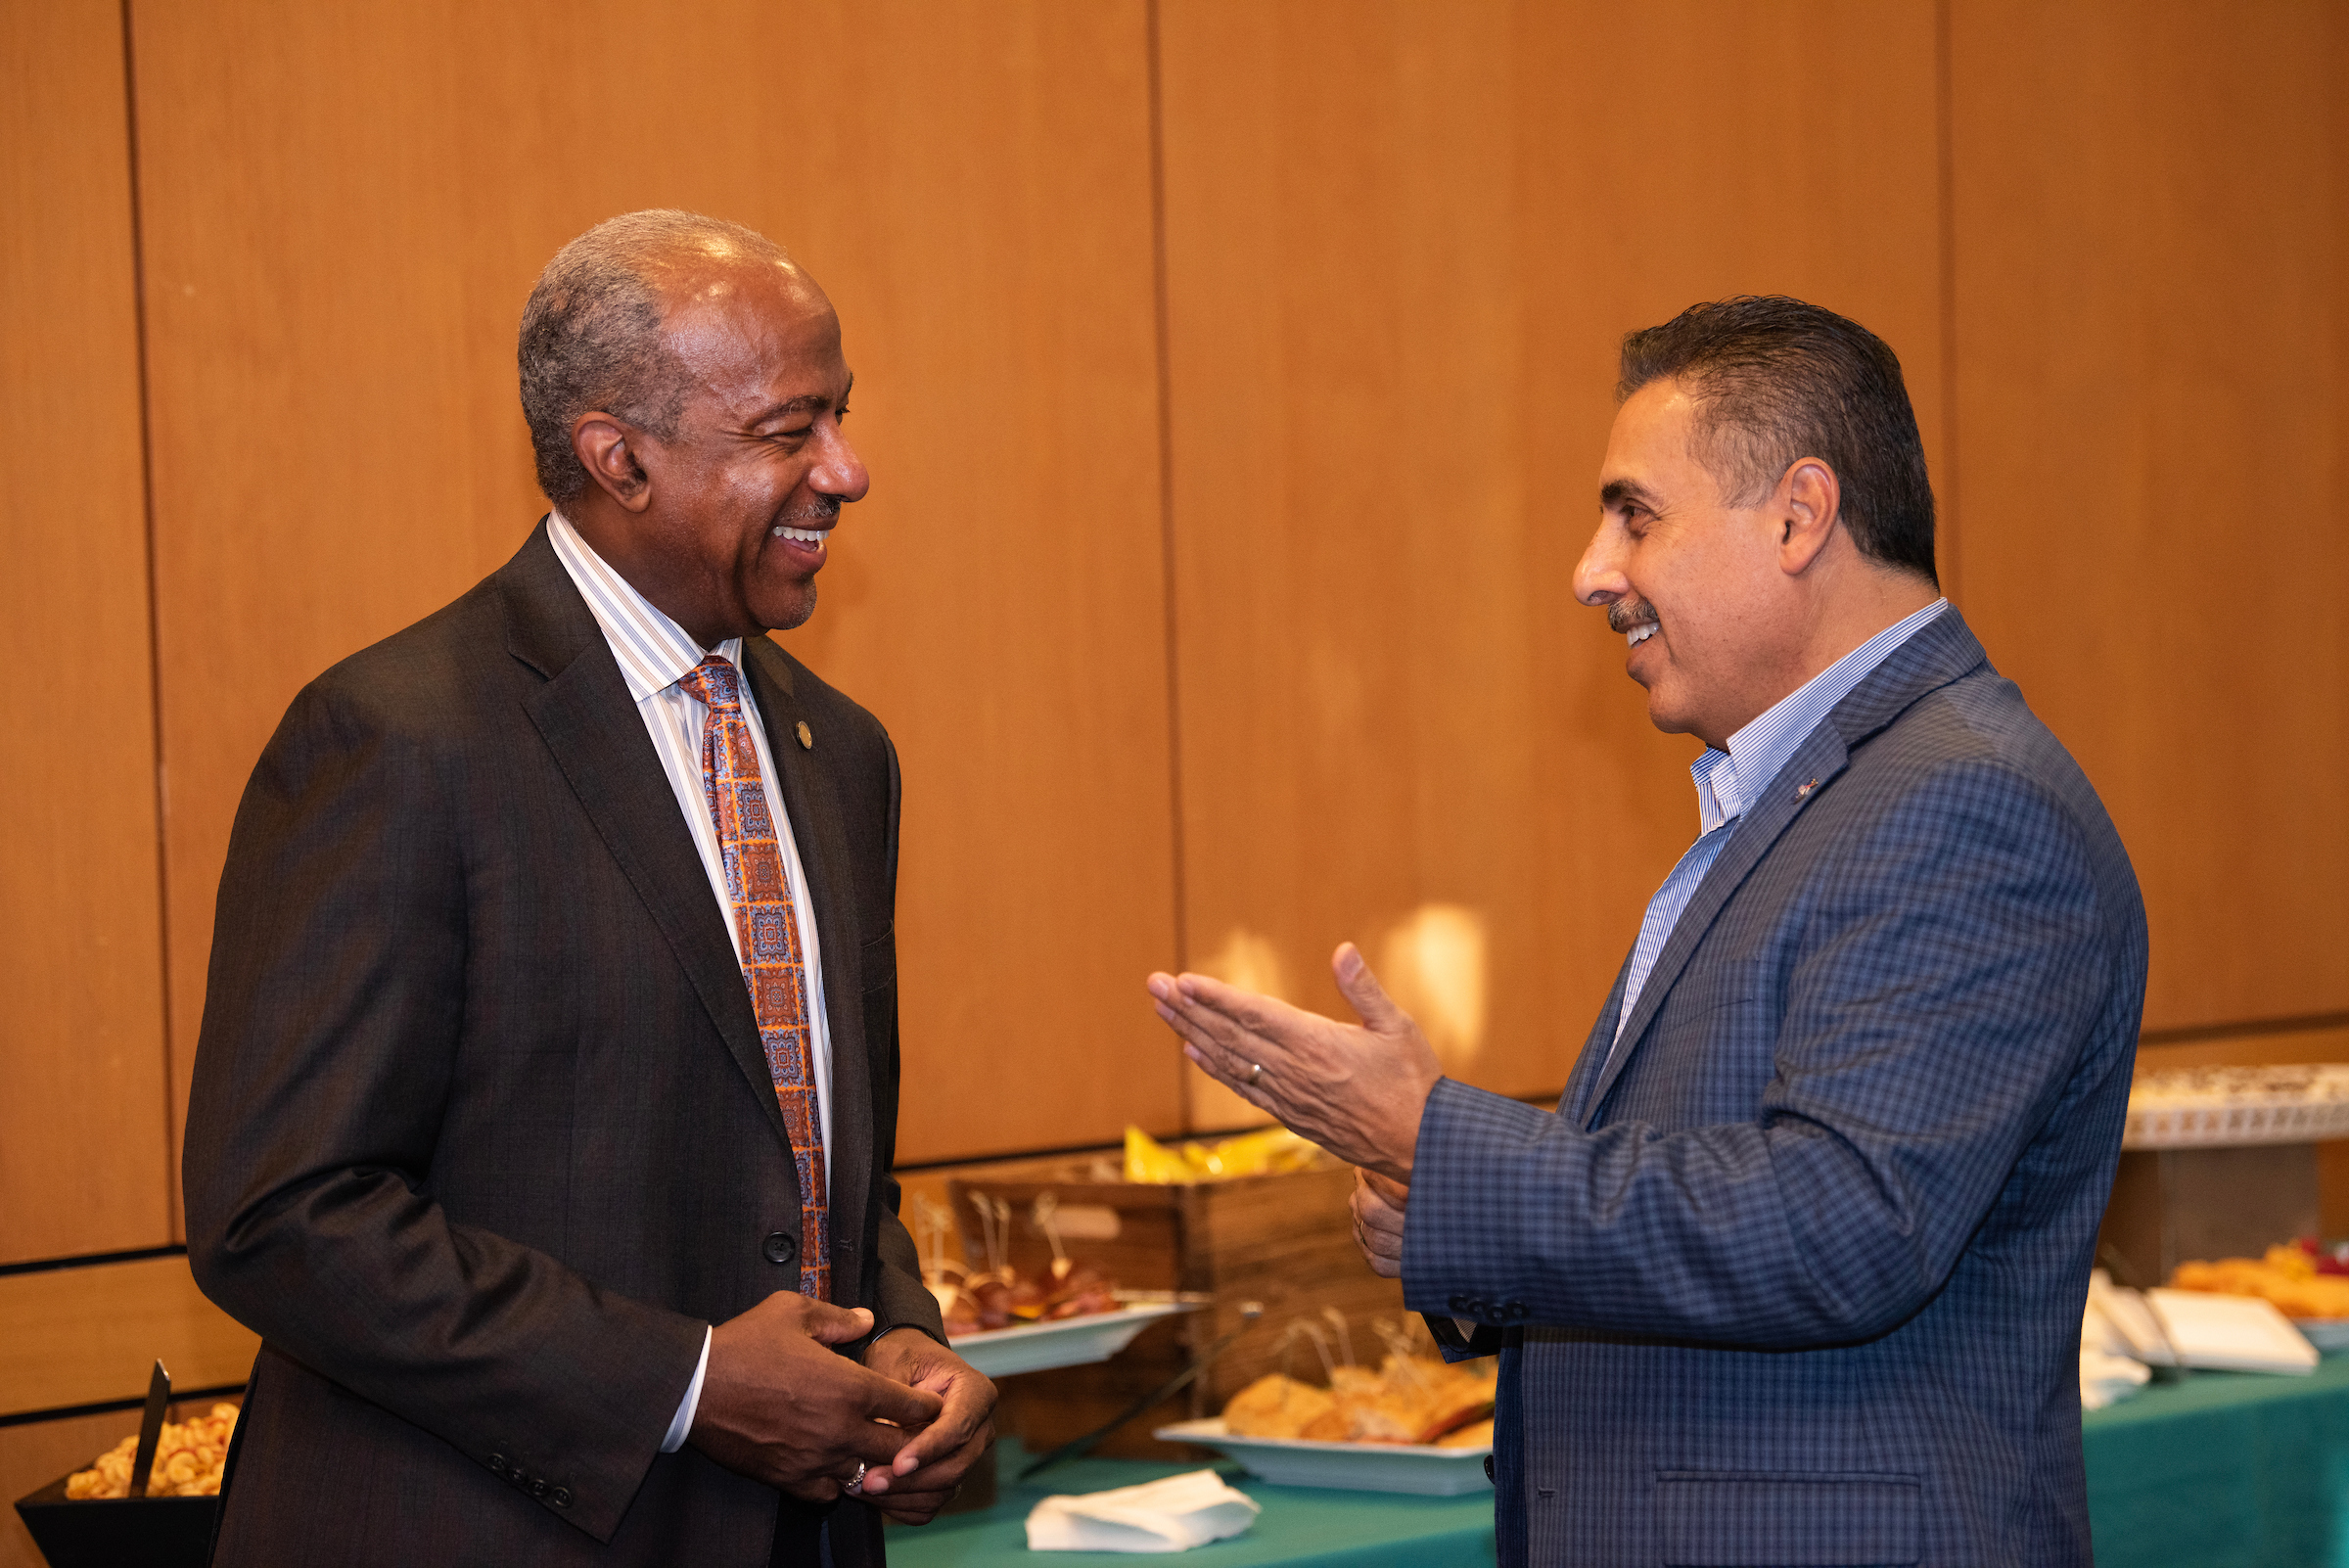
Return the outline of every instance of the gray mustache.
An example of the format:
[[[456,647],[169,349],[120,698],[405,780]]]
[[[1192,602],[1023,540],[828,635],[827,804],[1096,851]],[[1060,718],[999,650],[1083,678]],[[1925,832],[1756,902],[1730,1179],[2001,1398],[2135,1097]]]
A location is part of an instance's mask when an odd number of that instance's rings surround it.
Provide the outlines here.
[[[1648,622],[1660,622],[1660,618],[1650,602],[1643,599],[1628,605],[1619,600],[1607,608],[1607,623],[1610,630],[1619,633],[1627,633],[1635,626]]]

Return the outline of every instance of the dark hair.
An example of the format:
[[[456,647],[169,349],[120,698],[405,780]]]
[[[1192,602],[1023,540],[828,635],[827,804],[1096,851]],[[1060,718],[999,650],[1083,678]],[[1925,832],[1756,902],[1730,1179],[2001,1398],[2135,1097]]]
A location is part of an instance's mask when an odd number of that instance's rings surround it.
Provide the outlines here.
[[[1840,516],[1863,557],[1938,582],[1934,565],[1934,504],[1918,430],[1894,350],[1867,329],[1831,311],[1783,296],[1746,296],[1693,305],[1667,323],[1628,333],[1622,345],[1619,402],[1654,380],[1683,381],[1693,394],[1700,454],[1734,505],[1751,506],[1765,498],[1798,458],[1816,457],[1834,471],[1840,485]]]
[[[529,298],[521,322],[518,351],[522,402],[531,435],[538,482],[546,497],[560,505],[584,491],[590,479],[572,447],[572,427],[584,413],[602,408],[665,440],[673,438],[687,399],[682,368],[661,335],[665,312],[662,293],[647,275],[657,263],[685,252],[779,259],[781,250],[748,227],[675,209],[648,209],[610,218],[570,242],[549,261]]]

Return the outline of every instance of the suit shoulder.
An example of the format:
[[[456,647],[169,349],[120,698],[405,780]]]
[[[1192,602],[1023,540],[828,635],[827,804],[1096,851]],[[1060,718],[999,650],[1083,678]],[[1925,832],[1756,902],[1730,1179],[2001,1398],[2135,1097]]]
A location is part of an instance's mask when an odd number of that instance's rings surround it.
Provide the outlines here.
[[[456,600],[408,626],[339,660],[305,685],[290,706],[280,732],[303,718],[355,726],[392,735],[446,736],[464,728],[466,715],[478,712],[502,671],[514,663],[504,646],[504,623],[492,579],[485,579]]]

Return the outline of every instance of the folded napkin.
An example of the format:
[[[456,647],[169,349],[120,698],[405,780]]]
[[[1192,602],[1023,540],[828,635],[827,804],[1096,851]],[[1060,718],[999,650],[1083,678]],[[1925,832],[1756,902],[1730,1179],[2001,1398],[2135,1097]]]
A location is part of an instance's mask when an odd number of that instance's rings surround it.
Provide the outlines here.
[[[1036,1504],[1026,1523],[1030,1550],[1095,1550],[1144,1552],[1174,1552],[1245,1532],[1261,1509],[1259,1503],[1224,1483],[1214,1471],[1204,1469],[1149,1483],[1081,1496],[1049,1496]]]

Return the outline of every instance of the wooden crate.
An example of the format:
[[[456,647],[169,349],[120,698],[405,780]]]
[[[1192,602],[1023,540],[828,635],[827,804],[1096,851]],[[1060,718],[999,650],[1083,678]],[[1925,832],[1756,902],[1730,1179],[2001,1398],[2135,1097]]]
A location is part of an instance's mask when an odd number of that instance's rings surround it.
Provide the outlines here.
[[[980,1264],[986,1256],[971,1196],[981,1192],[1011,1207],[1009,1261],[1024,1275],[1048,1268],[1051,1246],[1030,1218],[1037,1198],[1049,1192],[1059,1205],[1059,1224],[1070,1257],[1104,1270],[1124,1288],[1210,1292],[1215,1305],[1153,1326],[1109,1362],[1005,1378],[999,1426],[1039,1453],[1087,1430],[1180,1371],[1196,1349],[1244,1324],[1241,1303],[1261,1303],[1264,1314],[1181,1396],[1138,1418],[1102,1452],[1137,1456],[1178,1456],[1181,1452],[1149,1440],[1152,1426],[1220,1411],[1231,1393],[1281,1363],[1280,1341],[1290,1322],[1334,1307],[1350,1319],[1356,1353],[1367,1363],[1384,1354],[1370,1320],[1404,1318],[1400,1284],[1374,1275],[1353,1242],[1348,1205],[1352,1169],[1335,1163],[1302,1172],[1177,1187],[1101,1180],[1078,1167],[1064,1180],[1030,1172],[952,1180],[947,1187],[966,1258]],[[1309,1345],[1291,1352],[1291,1370],[1319,1382],[1319,1359]]]

